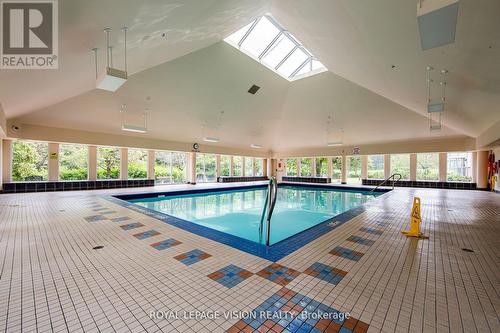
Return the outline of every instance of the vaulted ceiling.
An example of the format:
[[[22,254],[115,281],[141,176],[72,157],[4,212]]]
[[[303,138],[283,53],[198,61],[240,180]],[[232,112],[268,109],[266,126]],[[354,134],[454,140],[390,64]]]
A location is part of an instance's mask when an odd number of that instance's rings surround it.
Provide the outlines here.
[[[223,146],[242,147],[255,143],[275,152],[295,148],[326,146],[327,142],[342,139],[347,145],[433,137],[467,136],[477,137],[500,119],[500,22],[496,14],[500,11],[500,2],[495,0],[461,0],[455,43],[426,51],[421,51],[416,18],[416,4],[412,1],[384,0],[244,1],[180,1],[60,0],[60,69],[51,71],[0,71],[0,101],[8,118],[24,123],[122,134],[119,110],[122,103],[127,105],[127,122],[138,122],[145,107],[150,107],[148,133],[137,135],[166,140],[193,142],[208,136],[220,137]],[[263,13],[270,13],[323,62],[330,71],[296,81],[289,82],[221,40]],[[115,65],[121,67],[122,38],[117,31],[126,24],[130,29],[129,67],[131,75],[127,83],[115,93],[96,90],[92,47],[103,47],[104,39],[103,28],[109,26],[114,29]],[[426,110],[426,65],[448,70],[447,101],[443,130],[430,134]],[[253,83],[262,87],[255,96],[246,92]]]

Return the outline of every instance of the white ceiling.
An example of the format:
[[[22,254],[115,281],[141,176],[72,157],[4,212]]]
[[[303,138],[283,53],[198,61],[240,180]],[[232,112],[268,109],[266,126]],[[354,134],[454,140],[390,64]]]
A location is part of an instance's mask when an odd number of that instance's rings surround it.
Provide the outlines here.
[[[105,132],[120,133],[119,105],[126,102],[130,121],[138,122],[141,110],[147,106],[151,107],[148,137],[187,142],[199,141],[204,136],[220,136],[221,145],[237,147],[257,143],[275,151],[304,147],[322,146],[339,138],[339,129],[344,128],[343,142],[355,144],[430,137],[425,111],[426,95],[425,66],[449,69],[445,128],[437,136],[478,136],[500,118],[500,21],[496,15],[500,10],[500,0],[461,0],[456,43],[431,50],[421,52],[416,21],[416,2],[392,0],[366,1],[356,0],[270,1],[125,1],[124,0],[60,1],[60,71],[0,71],[0,100],[8,117],[27,123]],[[290,83],[220,40],[264,12],[270,12],[318,57],[330,71]],[[130,27],[130,72],[135,73],[116,94],[93,89],[95,83],[91,48],[104,44],[103,27],[110,26],[117,31],[123,24]],[[245,92],[254,83],[262,87],[255,96]],[[115,51],[116,64],[120,67],[120,53]],[[115,47],[120,48],[119,35],[115,34]],[[159,36],[164,32],[168,33],[165,40]],[[152,36],[147,41],[140,41],[145,36]],[[151,96],[151,102],[145,102],[146,96]],[[328,115],[333,121],[327,126]]]

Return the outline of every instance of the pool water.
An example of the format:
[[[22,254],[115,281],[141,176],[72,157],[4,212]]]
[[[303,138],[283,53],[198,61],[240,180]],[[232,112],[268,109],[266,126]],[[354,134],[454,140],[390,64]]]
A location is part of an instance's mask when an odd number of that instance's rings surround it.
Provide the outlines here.
[[[265,226],[261,237],[259,227],[267,193],[267,187],[257,188],[171,196],[135,199],[128,200],[129,202],[213,229],[255,242],[265,243]],[[271,221],[270,241],[271,245],[312,227],[348,210],[361,205],[371,198],[381,194],[357,191],[291,186],[279,186],[276,204]]]

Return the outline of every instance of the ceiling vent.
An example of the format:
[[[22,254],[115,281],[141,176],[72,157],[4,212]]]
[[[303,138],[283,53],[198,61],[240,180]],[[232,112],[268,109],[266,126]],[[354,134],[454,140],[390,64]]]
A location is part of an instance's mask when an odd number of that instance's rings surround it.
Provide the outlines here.
[[[248,93],[255,95],[260,88],[260,87],[254,84],[255,85],[252,85],[248,91]]]

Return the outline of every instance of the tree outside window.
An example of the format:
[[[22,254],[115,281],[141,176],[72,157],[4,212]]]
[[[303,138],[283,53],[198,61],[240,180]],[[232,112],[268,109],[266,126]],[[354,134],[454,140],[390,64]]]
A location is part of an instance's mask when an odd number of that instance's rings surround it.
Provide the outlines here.
[[[320,157],[316,158],[316,165],[315,176],[318,177],[328,177],[328,158],[326,157]]]
[[[384,179],[384,155],[371,155],[367,157],[367,178],[370,179]]]
[[[219,172],[220,176],[230,176],[230,159],[231,157],[226,155],[222,155],[221,157],[220,155],[220,170]]]
[[[439,180],[439,153],[423,153],[421,154],[417,154],[417,180],[431,181],[435,181]]]
[[[48,144],[43,142],[35,142],[19,140],[13,141],[12,152],[12,177],[13,181],[44,181],[48,180]]]
[[[334,156],[336,157],[332,157],[332,182],[336,182],[340,183],[341,181],[341,174],[342,162],[342,158],[339,156]]]
[[[120,149],[111,147],[97,147],[97,179],[118,179],[120,176]]]
[[[59,180],[88,180],[88,147],[83,145],[61,144],[59,148]]]
[[[312,158],[301,158],[301,167],[300,176],[305,177],[311,177],[312,175]]]
[[[237,177],[241,177],[242,176],[243,164],[243,158],[240,156],[234,156],[233,159],[233,176]]]
[[[290,158],[286,160],[286,175],[289,176],[297,176],[297,159],[294,158]]]
[[[394,154],[392,155],[391,156],[391,175],[396,173],[401,175],[402,176],[401,180],[409,180],[410,178],[410,155],[408,154]]]
[[[361,183],[361,157],[359,156],[348,156],[347,159],[347,179],[348,177],[347,182],[350,183]]]

